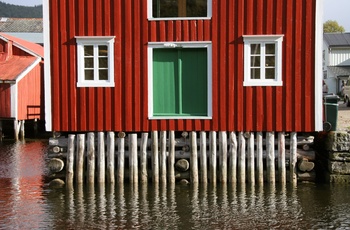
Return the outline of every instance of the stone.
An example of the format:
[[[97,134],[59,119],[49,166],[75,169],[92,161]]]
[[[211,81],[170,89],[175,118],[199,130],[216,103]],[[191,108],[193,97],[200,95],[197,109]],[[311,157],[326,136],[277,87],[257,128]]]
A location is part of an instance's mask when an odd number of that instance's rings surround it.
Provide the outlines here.
[[[328,168],[330,173],[333,174],[338,174],[345,175],[350,174],[350,162],[346,162],[332,161],[328,161]]]
[[[339,184],[350,184],[350,175],[346,175],[330,174],[328,173],[324,176],[326,176],[326,182],[330,183]]]
[[[189,162],[185,159],[181,159],[177,161],[175,165],[175,167],[178,171],[182,172],[186,172],[189,168]]]
[[[63,180],[59,179],[55,179],[53,180],[49,183],[49,187],[52,188],[63,188],[65,186],[65,182]]]
[[[179,184],[180,183],[182,185],[186,185],[191,184],[187,181],[189,180],[184,179],[180,180]]]
[[[64,166],[64,164],[63,160],[62,160],[58,158],[52,158],[48,163],[48,167],[51,173],[57,173],[63,170]]]
[[[348,132],[344,131],[334,131],[336,132],[331,132],[328,134],[328,138],[327,142],[326,147],[328,151],[343,152],[349,152],[350,148],[350,135]]]
[[[330,152],[329,155],[329,159],[333,161],[350,162],[350,153],[348,152]]]

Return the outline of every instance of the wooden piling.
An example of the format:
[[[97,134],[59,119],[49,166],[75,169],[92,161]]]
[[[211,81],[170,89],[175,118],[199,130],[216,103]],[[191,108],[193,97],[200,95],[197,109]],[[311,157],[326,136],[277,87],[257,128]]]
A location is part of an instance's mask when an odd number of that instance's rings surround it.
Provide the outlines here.
[[[152,153],[152,159],[151,157],[152,165],[152,180],[155,184],[159,183],[159,160],[158,143],[158,132],[156,131],[152,131],[151,135],[152,143],[151,149]]]
[[[202,131],[201,133],[200,131],[200,159],[201,183],[207,184],[206,183],[208,182],[207,173],[207,154],[206,150],[207,146],[206,139],[206,132]]]
[[[66,184],[70,185],[69,186],[73,184],[74,174],[74,160],[75,142],[75,135],[70,134],[69,136],[68,134],[68,147],[67,152],[66,171]]]
[[[263,164],[263,137],[262,132],[257,132],[256,136],[257,150],[257,163],[256,161],[257,169],[257,181],[261,186],[264,182],[264,178],[263,171],[264,173]]]
[[[141,140],[140,157],[141,178],[140,179],[141,183],[147,183],[148,181],[147,163],[147,149],[148,133],[142,133]]]
[[[225,132],[219,132],[219,166],[220,174],[219,172],[220,183],[227,183],[227,133]]]
[[[198,173],[198,164],[197,145],[197,136],[195,131],[192,131],[190,134],[191,145],[191,149],[190,166],[190,179],[192,184],[198,184],[199,180]]]
[[[164,184],[166,184],[167,180],[167,170],[166,163],[167,165],[166,158],[166,131],[161,131],[160,134],[160,182]]]
[[[107,132],[107,151],[106,156],[107,174],[107,182],[111,184],[114,184],[115,182],[115,142],[115,136],[114,132]]]
[[[217,168],[217,154],[216,137],[216,133],[215,131],[211,131],[209,135],[209,162],[210,182],[215,185],[217,181],[217,176],[216,172]]]
[[[272,184],[273,183],[275,183],[275,148],[274,133],[272,132],[267,132],[266,135],[266,149],[267,157],[266,155],[267,174],[267,181]]]
[[[282,183],[280,184],[285,185],[286,183],[286,173],[285,154],[285,135],[283,132],[279,132],[278,135],[278,167],[279,183]]]
[[[293,131],[290,135],[290,184],[291,182],[293,186],[296,186],[297,184],[297,134],[294,132]]]
[[[117,176],[117,181],[119,184],[123,184],[124,182],[124,176],[125,158],[125,137],[124,133],[120,134],[119,132],[117,141],[118,149],[118,159]]]
[[[174,184],[175,182],[175,148],[176,142],[175,137],[175,133],[174,131],[170,131],[169,134],[169,148],[168,165],[168,180],[170,184]]]
[[[97,162],[97,172],[98,170],[97,177],[97,182],[100,183],[105,183],[105,144],[104,133],[102,132],[98,132],[98,143]]]
[[[78,134],[77,137],[77,146],[76,169],[76,173],[75,180],[77,184],[82,184],[84,181],[83,169],[84,165],[84,161],[85,155],[84,157],[85,149],[85,134]]]
[[[89,184],[93,184],[95,180],[95,137],[94,133],[90,132],[87,135],[87,183]]]
[[[137,149],[137,134],[129,134],[129,168],[130,172],[129,179],[131,184],[135,184],[138,183],[138,168]]]
[[[256,184],[255,183],[255,167],[254,144],[255,146],[254,137],[254,133],[252,132],[249,133],[248,142],[248,155],[247,162],[248,182],[252,185]]]
[[[229,155],[228,159],[229,159],[228,181],[233,184],[237,183],[237,139],[235,131],[230,133],[229,142],[230,147],[229,150]]]
[[[246,160],[246,143],[245,138],[243,132],[239,132],[239,148],[238,165],[239,173],[238,178],[238,182],[241,183],[246,183],[246,164],[245,166]]]

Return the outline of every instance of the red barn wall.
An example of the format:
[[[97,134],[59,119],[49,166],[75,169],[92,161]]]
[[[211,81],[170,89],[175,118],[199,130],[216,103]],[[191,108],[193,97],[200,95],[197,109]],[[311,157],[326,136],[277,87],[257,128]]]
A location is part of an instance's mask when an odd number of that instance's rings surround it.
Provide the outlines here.
[[[0,118],[10,118],[11,116],[11,85],[9,84],[2,84],[4,83],[0,84]]]
[[[212,20],[147,21],[147,0],[50,0],[50,21],[52,109],[52,129],[57,131],[130,131],[169,130],[213,130],[236,131],[313,131],[315,127],[314,95],[315,17],[316,0],[212,0]],[[212,68],[213,120],[148,120],[147,43],[156,41],[212,41],[213,55]],[[283,87],[243,87],[243,42],[242,35],[252,35],[255,34],[284,34],[283,49]],[[115,36],[115,88],[76,88],[77,76],[76,42],[74,36]]]

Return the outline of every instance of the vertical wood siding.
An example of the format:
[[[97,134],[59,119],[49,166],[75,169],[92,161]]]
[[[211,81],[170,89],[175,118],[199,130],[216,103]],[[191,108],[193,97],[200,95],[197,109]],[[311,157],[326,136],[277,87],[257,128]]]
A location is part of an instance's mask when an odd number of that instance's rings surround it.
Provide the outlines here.
[[[50,27],[52,86],[52,128],[57,131],[139,131],[162,130],[215,130],[238,131],[313,131],[315,122],[314,99],[315,14],[316,0],[212,0],[212,20],[147,21],[147,1],[143,0],[50,0]],[[213,118],[209,120],[148,120],[148,92],[147,42],[164,42],[165,41],[212,41],[212,94]],[[244,72],[243,45],[242,35],[253,35],[256,34],[283,34],[283,87],[243,87]],[[77,88],[76,43],[74,36],[105,36],[115,36],[115,88]]]
[[[0,83],[0,117],[3,118],[10,118],[11,116],[11,85],[6,83],[7,84],[2,83],[1,85]]]

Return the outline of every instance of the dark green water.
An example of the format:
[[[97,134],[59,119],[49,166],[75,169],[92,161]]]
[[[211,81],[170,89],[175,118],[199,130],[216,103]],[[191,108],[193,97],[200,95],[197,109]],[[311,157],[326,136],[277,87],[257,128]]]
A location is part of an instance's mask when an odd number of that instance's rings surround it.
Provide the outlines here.
[[[134,186],[127,184],[123,186],[97,185],[93,187],[80,186],[69,189],[53,190],[48,188],[43,179],[45,163],[46,142],[35,141],[24,143],[0,143],[0,229],[350,229],[350,186],[336,186],[320,184],[299,184],[297,188],[291,188],[288,183],[286,187],[274,186],[245,186],[219,185],[214,187],[210,184],[206,186],[185,186],[181,185],[169,186],[140,185]]]

